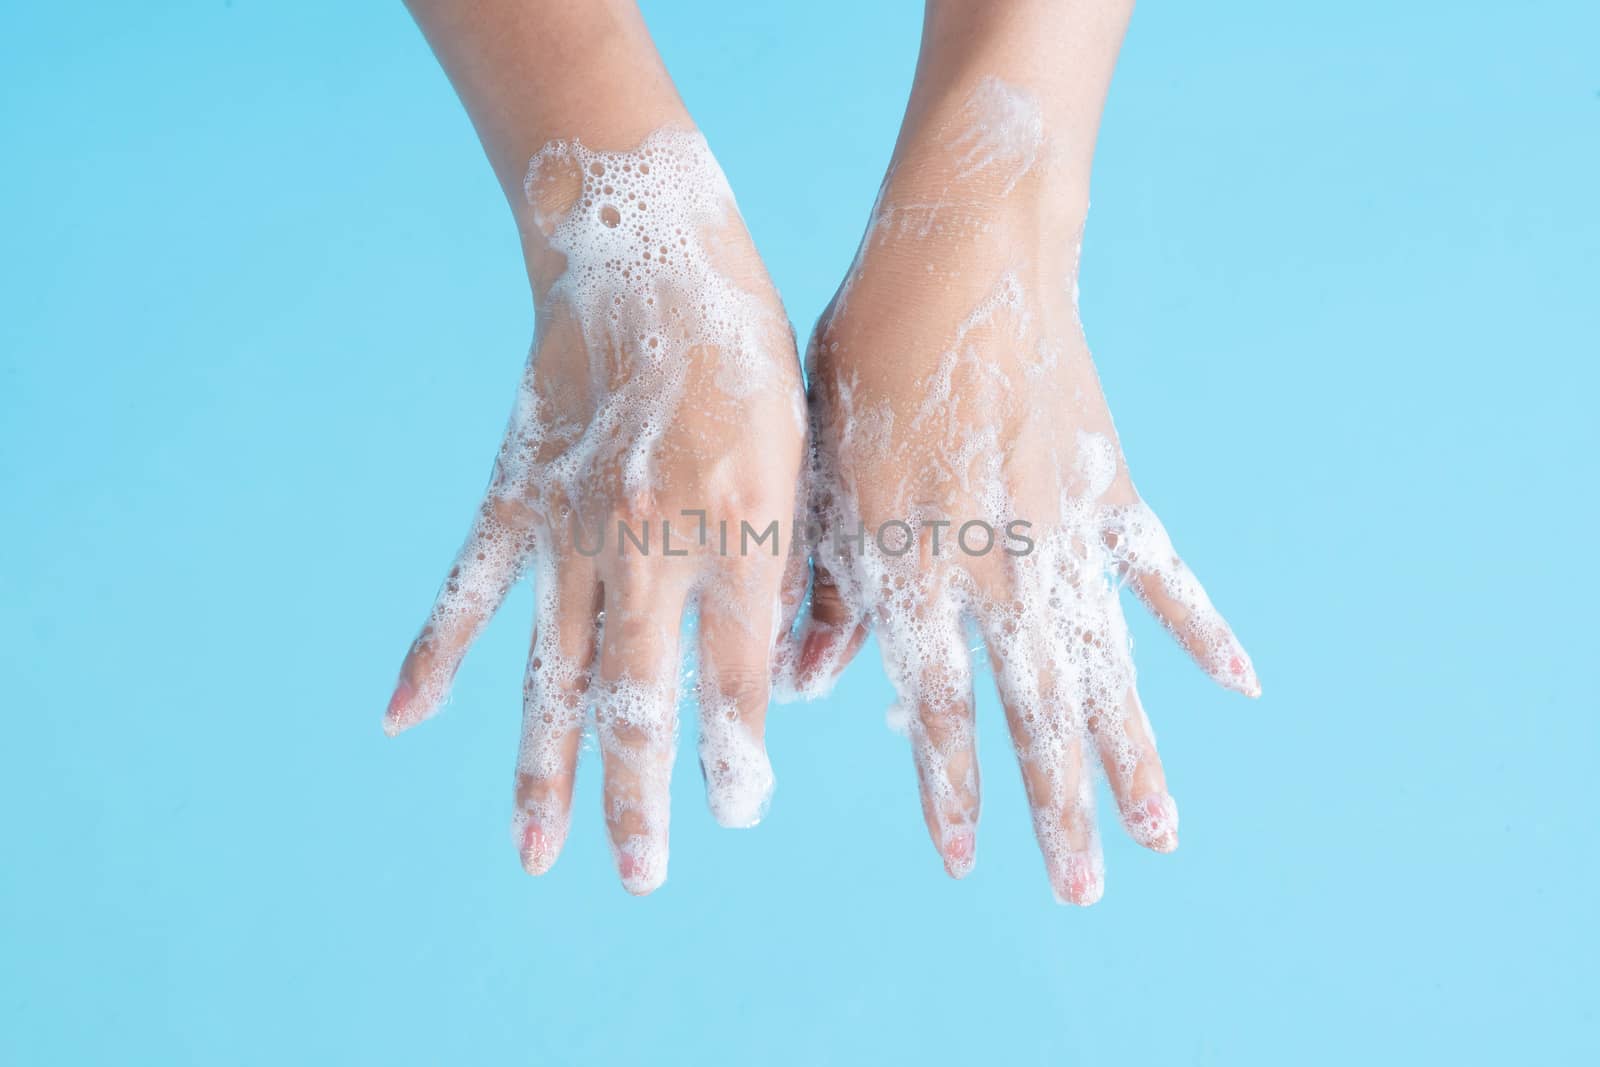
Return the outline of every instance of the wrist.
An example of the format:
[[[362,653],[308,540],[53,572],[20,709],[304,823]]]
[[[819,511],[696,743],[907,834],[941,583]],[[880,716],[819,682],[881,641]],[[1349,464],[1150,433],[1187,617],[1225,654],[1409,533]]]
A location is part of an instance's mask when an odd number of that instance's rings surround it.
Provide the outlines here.
[[[880,208],[903,210],[919,204],[931,215],[923,230],[987,230],[1015,223],[1048,240],[1073,235],[1082,229],[1089,207],[1090,166],[1060,151],[1024,92],[998,80],[979,84],[963,98],[926,114],[920,128],[904,130],[893,156],[880,198]]]
[[[1089,179],[1101,114],[1132,0],[1009,0],[999,3],[973,3],[968,0],[928,0],[916,75],[895,153],[896,168],[903,176],[928,175],[936,187],[945,175],[965,179],[980,196],[1033,198],[1047,220],[1072,231],[1081,225],[1087,206]],[[923,181],[919,193],[938,192]]]
[[[944,249],[948,261],[982,259],[985,248],[1006,259],[1015,253],[1035,249],[1034,261],[1054,259],[1053,250],[1074,247],[1085,223],[1089,202],[1090,173],[1087,161],[1061,151],[1037,98],[1023,88],[986,75],[969,84],[963,84],[926,107],[903,128],[877,204],[880,236],[892,239],[891,233],[961,247]],[[882,226],[892,216],[894,225]]]
[[[446,0],[408,0],[408,4],[463,102],[510,205],[522,222],[523,182],[529,159],[551,140],[578,138],[601,149],[624,149],[639,143],[649,132],[666,125],[688,125],[687,112],[659,56],[633,0],[585,0],[581,3],[467,4]]]

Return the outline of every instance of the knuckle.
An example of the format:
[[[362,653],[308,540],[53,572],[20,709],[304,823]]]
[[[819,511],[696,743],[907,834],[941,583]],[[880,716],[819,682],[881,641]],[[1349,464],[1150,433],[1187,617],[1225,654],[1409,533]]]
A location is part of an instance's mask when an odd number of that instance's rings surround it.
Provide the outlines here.
[[[970,734],[969,728],[971,707],[969,701],[957,692],[945,690],[945,686],[932,686],[919,694],[917,718],[920,727],[934,743],[941,745],[965,740]]]
[[[765,666],[742,662],[735,665],[719,666],[713,671],[707,671],[707,678],[717,695],[723,700],[732,704],[741,710],[751,710],[766,705],[770,681],[770,672]]]

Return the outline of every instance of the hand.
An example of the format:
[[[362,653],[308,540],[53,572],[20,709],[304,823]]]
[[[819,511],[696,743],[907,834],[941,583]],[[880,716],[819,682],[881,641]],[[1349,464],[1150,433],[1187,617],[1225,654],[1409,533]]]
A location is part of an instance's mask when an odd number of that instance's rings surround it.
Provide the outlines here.
[[[530,874],[548,871],[566,839],[576,763],[587,711],[593,708],[603,761],[606,823],[623,885],[637,895],[655,890],[667,875],[669,783],[675,750],[679,635],[686,607],[699,612],[700,755],[712,811],[724,825],[751,826],[762,817],[774,781],[763,743],[771,648],[788,621],[779,608],[785,558],[763,545],[747,553],[721,547],[719,529],[791,521],[802,451],[803,409],[793,335],[716,162],[698,132],[668,127],[628,151],[599,151],[576,140],[550,141],[533,157],[526,172],[523,226],[537,313],[537,333],[488,492],[429,618],[406,658],[384,724],[392,735],[436,713],[469,646],[522,573],[532,571],[537,601],[515,788],[514,841]]]
[[[824,539],[816,551],[812,614],[801,637],[799,685],[814,692],[827,687],[873,623],[898,700],[890,719],[911,737],[927,827],[950,875],[960,877],[973,867],[979,798],[968,625],[986,642],[1026,787],[1038,839],[1057,899],[1087,906],[1103,892],[1103,865],[1093,809],[1090,754],[1102,763],[1128,832],[1141,844],[1164,853],[1177,846],[1178,816],[1139,696],[1115,581],[1123,579],[1216,681],[1253,697],[1260,692],[1250,660],[1134,489],[1078,320],[1075,281],[1087,186],[1050,136],[1048,118],[1032,91],[989,76],[967,79],[926,106],[903,136],[854,265],[817,327],[808,350],[815,456],[812,495]]]

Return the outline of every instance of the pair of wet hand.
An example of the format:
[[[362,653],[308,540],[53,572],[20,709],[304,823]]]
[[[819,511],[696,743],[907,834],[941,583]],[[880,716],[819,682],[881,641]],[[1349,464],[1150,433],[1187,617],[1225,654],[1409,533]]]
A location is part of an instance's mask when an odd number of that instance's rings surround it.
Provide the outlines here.
[[[898,697],[889,719],[910,738],[926,824],[949,874],[963,876],[975,863],[980,790],[973,716],[973,635],[987,647],[1056,897],[1089,905],[1104,891],[1091,767],[1101,765],[1129,834],[1157,852],[1176,848],[1178,817],[1138,695],[1117,589],[1125,581],[1214,679],[1252,697],[1260,691],[1249,659],[1132,486],[1077,318],[1075,233],[1051,252],[1034,254],[1005,203],[955,196],[929,206],[896,197],[892,174],[849,274],[808,345],[806,397],[787,319],[740,219],[726,180],[698,133],[667,130],[628,152],[597,152],[575,141],[550,144],[529,164],[527,228],[533,243],[538,330],[485,501],[402,671],[384,723],[395,734],[439,709],[466,650],[519,578],[531,576],[537,600],[515,784],[513,840],[529,873],[547,872],[565,843],[580,744],[591,720],[603,759],[606,828],[623,886],[647,894],[665,881],[685,616],[694,615],[699,758],[713,815],[726,826],[758,823],[775,784],[763,738],[768,702],[777,695],[822,696],[873,630]]]

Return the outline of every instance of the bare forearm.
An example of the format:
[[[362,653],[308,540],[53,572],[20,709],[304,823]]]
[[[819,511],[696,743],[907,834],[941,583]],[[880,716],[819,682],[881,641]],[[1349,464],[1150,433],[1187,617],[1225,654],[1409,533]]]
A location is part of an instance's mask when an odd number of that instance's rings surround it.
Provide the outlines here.
[[[523,179],[529,158],[551,139],[579,137],[595,148],[627,149],[663,125],[688,125],[688,117],[633,0],[406,0],[409,8],[462,100],[515,214],[523,220]]]

